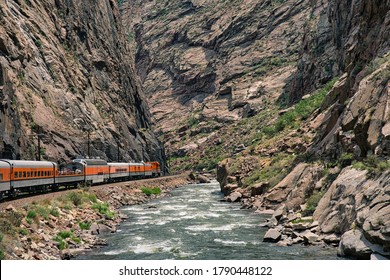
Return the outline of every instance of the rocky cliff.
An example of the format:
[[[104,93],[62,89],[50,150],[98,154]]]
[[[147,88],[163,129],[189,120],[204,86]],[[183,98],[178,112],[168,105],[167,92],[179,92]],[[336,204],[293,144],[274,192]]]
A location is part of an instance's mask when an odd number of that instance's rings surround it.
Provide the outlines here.
[[[37,0],[1,0],[0,6],[0,117],[1,139],[0,143],[1,157],[27,159],[36,159],[38,136],[42,141],[40,154],[45,158],[52,160],[66,160],[79,155],[105,158],[109,160],[120,160],[163,159],[163,150],[158,140],[151,130],[151,116],[138,80],[135,76],[135,72],[131,53],[120,18],[117,1],[111,0],[87,1]]]
[[[212,170],[218,162],[217,176],[228,201],[242,201],[246,207],[279,209],[282,204],[283,211],[292,211],[304,216],[314,215],[314,226],[307,227],[309,236],[292,233],[290,224],[280,234],[288,239],[298,236],[295,240],[320,239],[332,244],[340,242],[340,255],[367,258],[371,256],[389,256],[388,218],[389,204],[387,196],[389,161],[389,131],[390,23],[389,1],[356,0],[298,1],[239,1],[193,1],[124,1],[121,7],[123,21],[134,53],[137,70],[148,97],[153,115],[173,158],[171,162],[177,170],[189,168]],[[285,216],[279,224],[291,220]]]
[[[326,98],[321,109],[327,108],[326,117],[319,136],[316,152],[320,151],[328,156],[338,157],[343,153],[354,153],[358,157],[365,157],[370,154],[389,155],[389,99],[390,57],[389,30],[390,20],[389,5],[388,1],[351,1],[318,1],[313,5],[312,16],[317,14],[318,21],[316,26],[308,31],[303,41],[302,52],[298,65],[298,71],[291,85],[290,99],[295,100],[315,88],[320,84],[331,79],[336,76],[341,77],[338,83]]]
[[[209,168],[214,169],[217,160],[230,155],[248,143],[238,137],[229,137],[234,133],[241,133],[234,126],[239,122],[271,107],[284,91],[288,79],[296,70],[296,62],[298,58],[300,45],[304,35],[304,28],[308,23],[310,11],[309,1],[250,0],[246,1],[204,1],[200,0],[184,1],[137,1],[123,1],[121,8],[124,24],[128,29],[128,39],[132,43],[138,72],[150,103],[151,111],[162,134],[171,155],[173,167],[179,170],[191,167],[198,169]],[[215,147],[216,151],[210,148]]]
[[[245,206],[261,209],[269,208],[284,212],[285,216],[272,219],[268,225],[285,237],[281,244],[287,244],[322,240],[327,243],[339,243],[339,255],[364,259],[390,257],[389,215],[390,211],[388,194],[390,161],[389,156],[389,103],[390,60],[389,51],[390,3],[386,1],[368,1],[311,1],[312,8],[297,64],[298,71],[293,75],[286,89],[288,100],[295,104],[281,115],[272,128],[273,135],[265,141],[272,141],[271,152],[266,150],[267,144],[261,140],[256,150],[275,158],[267,165],[266,159],[260,168],[263,172],[282,171],[286,174],[270,184],[263,181],[273,180],[254,167],[244,174],[252,177],[250,190],[246,188],[245,181],[237,180],[237,159],[225,160],[219,164],[219,179],[226,193],[240,193]],[[301,119],[298,129],[289,132],[284,129],[291,127],[285,121],[294,122],[311,96],[314,89],[321,87],[325,83],[333,86],[324,92],[320,106]],[[287,151],[293,158],[292,167],[279,168],[278,163],[271,163]],[[311,223],[302,226],[300,216],[310,216]],[[298,217],[286,215],[288,211],[298,213]],[[337,76],[337,83],[328,83]],[[294,157],[293,153],[302,153]]]

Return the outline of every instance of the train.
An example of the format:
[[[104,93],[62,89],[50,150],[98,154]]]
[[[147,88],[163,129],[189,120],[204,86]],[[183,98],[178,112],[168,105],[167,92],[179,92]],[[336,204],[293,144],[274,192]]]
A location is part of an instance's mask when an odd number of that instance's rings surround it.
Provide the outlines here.
[[[0,159],[0,200],[4,197],[14,197],[19,193],[30,193],[45,192],[51,190],[56,190],[61,186],[67,187],[85,185],[93,185],[112,182],[157,177],[161,176],[161,172],[160,163],[156,161],[152,162],[108,162],[102,159],[83,158],[79,158],[59,167],[57,163],[49,161],[8,160],[4,159]]]

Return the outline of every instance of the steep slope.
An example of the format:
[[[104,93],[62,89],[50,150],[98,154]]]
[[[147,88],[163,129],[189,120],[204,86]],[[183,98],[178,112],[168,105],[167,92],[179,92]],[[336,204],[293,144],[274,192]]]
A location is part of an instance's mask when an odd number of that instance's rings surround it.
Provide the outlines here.
[[[44,158],[54,160],[65,160],[78,155],[87,155],[115,160],[119,157],[126,160],[155,159],[162,159],[163,150],[158,140],[151,131],[150,113],[138,80],[135,76],[130,49],[127,44],[119,16],[117,1],[111,0],[88,1],[10,0],[0,2],[0,127],[2,132],[0,144],[0,148],[3,152],[2,157],[29,159],[36,158],[38,133],[42,141],[42,148],[40,152]]]
[[[313,240],[336,244],[340,243],[339,254],[356,258],[388,258],[390,249],[389,226],[390,205],[388,200],[390,133],[389,93],[390,65],[390,6],[389,1],[355,0],[300,1],[192,1],[124,1],[121,9],[129,40],[132,44],[138,70],[158,126],[173,158],[172,163],[177,170],[188,168],[212,170],[218,162],[217,177],[228,201],[241,201],[245,207],[296,212],[298,226],[290,225],[291,217],[270,220],[270,225],[284,224],[285,228],[277,227],[284,239],[281,244]],[[306,220],[315,220],[314,226],[299,224],[299,216],[310,216]],[[290,229],[311,229],[306,237]]]
[[[138,1],[124,1],[120,8],[123,15],[123,21],[128,30],[128,39],[134,46],[137,69],[143,83],[156,124],[163,134],[163,139],[170,151],[172,157],[171,164],[178,170],[191,166],[197,169],[214,168],[217,161],[241,149],[246,141],[228,136],[234,132],[234,127],[239,121],[255,115],[266,108],[275,107],[274,103],[281,95],[289,77],[296,69],[295,65],[298,58],[300,43],[304,35],[304,27],[309,19],[305,18],[309,13],[309,1],[244,0],[226,1],[178,1]],[[218,146],[218,152],[209,148]]]
[[[295,139],[296,143],[302,142],[303,137],[310,135],[311,140],[299,156],[295,157],[292,165],[283,180],[278,179],[274,184],[263,181],[269,179],[262,171],[282,170],[275,164],[251,170],[248,175],[259,183],[252,185],[252,193],[257,194],[243,201],[248,207],[282,209],[288,211],[295,211],[302,215],[312,215],[319,226],[310,228],[326,242],[339,243],[339,255],[364,259],[390,257],[390,238],[389,234],[390,218],[390,203],[388,194],[390,162],[389,151],[390,99],[389,95],[390,77],[390,44],[389,40],[390,20],[390,3],[385,1],[313,1],[311,15],[312,21],[307,27],[303,41],[297,72],[293,76],[286,92],[290,101],[300,100],[291,110],[277,120],[275,128],[283,124],[271,140],[277,148],[273,150],[273,156],[294,147],[284,138],[282,147],[276,141],[286,134],[285,128],[291,127],[283,121],[296,121],[297,112],[303,105],[306,99],[306,95],[336,77],[338,81],[331,88],[327,88],[319,107],[303,119],[298,130],[287,135],[289,139]],[[223,186],[224,193],[237,192],[237,186],[246,186],[230,175],[236,175],[237,159],[229,159],[222,162],[219,167],[219,180]],[[301,224],[297,226],[279,221],[287,228],[309,229]],[[282,242],[300,242],[293,238],[295,233]],[[247,194],[248,190],[240,190]],[[289,232],[283,228],[282,232]]]

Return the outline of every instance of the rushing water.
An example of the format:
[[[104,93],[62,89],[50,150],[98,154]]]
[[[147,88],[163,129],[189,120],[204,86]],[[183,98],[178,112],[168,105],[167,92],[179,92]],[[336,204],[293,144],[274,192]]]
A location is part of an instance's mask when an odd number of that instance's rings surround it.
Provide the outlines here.
[[[307,247],[300,245],[288,247],[281,247],[271,243],[263,243],[262,239],[267,229],[259,227],[266,217],[255,213],[251,210],[241,210],[239,204],[221,202],[222,196],[217,182],[212,184],[190,185],[173,190],[170,196],[150,201],[146,204],[127,207],[122,209],[124,213],[128,215],[128,219],[120,226],[117,233],[103,236],[108,241],[108,246],[96,249],[82,256],[77,259],[115,259],[119,260],[138,259],[146,260],[151,259],[155,260],[166,259],[196,259],[200,260],[245,259],[251,260],[262,259],[336,259],[336,250],[332,248]]]

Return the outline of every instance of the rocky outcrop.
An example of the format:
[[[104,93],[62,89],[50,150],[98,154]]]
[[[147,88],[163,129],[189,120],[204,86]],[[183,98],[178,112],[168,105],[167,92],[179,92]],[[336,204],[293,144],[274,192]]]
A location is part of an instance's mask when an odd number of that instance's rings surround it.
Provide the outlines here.
[[[316,188],[316,184],[322,176],[323,169],[321,167],[314,165],[310,165],[305,163],[301,163],[296,166],[292,172],[288,175],[278,184],[267,192],[263,197],[263,203],[268,207],[278,207],[282,203],[286,204],[287,210],[296,210],[300,209],[300,206],[305,203],[306,198],[310,196]]]
[[[341,246],[342,251],[348,250],[342,248],[348,246],[353,241],[345,241],[351,239],[349,230],[355,228],[364,236],[364,243],[370,245],[371,251],[390,257],[390,237],[389,233],[390,219],[390,202],[388,193],[389,191],[390,172],[388,171],[374,178],[368,179],[366,175],[367,171],[363,171],[350,168],[345,168],[333,183],[319,203],[313,217],[319,221],[321,233],[338,233],[346,237],[342,239]]]
[[[151,130],[151,116],[138,80],[135,76],[134,66],[120,18],[116,0],[100,0],[91,5],[82,1],[39,1],[35,0],[25,1],[8,0],[0,2],[0,123],[1,133],[0,149],[4,152],[0,157],[31,159],[36,159],[37,136],[41,138],[42,149],[40,153],[45,159],[64,160],[80,155],[98,157],[118,161],[118,149],[120,160],[163,159],[163,150],[157,138]]]
[[[374,154],[380,157],[386,157],[390,155],[390,147],[388,126],[390,126],[389,107],[390,102],[389,95],[390,63],[390,57],[387,57],[377,70],[366,76],[358,85],[356,93],[343,105],[338,101],[327,110],[328,117],[325,118],[319,134],[318,142],[313,148],[315,152],[330,157],[340,156],[343,153],[351,154],[356,159],[363,158],[369,155]],[[340,91],[346,82],[345,80],[334,87],[330,95]]]

